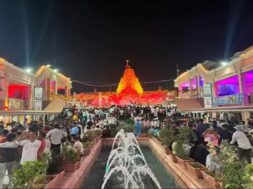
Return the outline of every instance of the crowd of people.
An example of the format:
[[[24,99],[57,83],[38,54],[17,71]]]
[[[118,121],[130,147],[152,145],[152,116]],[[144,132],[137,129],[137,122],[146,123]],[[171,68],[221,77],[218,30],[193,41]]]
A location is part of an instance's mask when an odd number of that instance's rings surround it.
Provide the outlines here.
[[[175,128],[184,127],[190,127],[194,132],[196,136],[196,140],[192,141],[193,145],[189,149],[189,156],[212,169],[219,167],[219,162],[217,154],[219,153],[219,146],[222,140],[226,140],[233,144],[237,144],[237,150],[239,158],[245,158],[251,164],[252,150],[252,141],[251,137],[252,131],[252,119],[246,125],[241,122],[229,122],[214,120],[208,123],[203,119],[195,120],[186,115],[182,116],[177,110],[176,106],[137,106],[132,104],[128,106],[113,106],[109,108],[79,108],[76,106],[66,107],[54,120],[46,121],[34,121],[24,124],[13,122],[6,125],[0,121],[0,188],[3,188],[3,179],[7,169],[9,180],[9,187],[12,187],[12,176],[14,171],[28,161],[41,159],[44,153],[49,154],[52,158],[61,152],[64,145],[72,144],[77,152],[82,155],[83,151],[83,144],[79,141],[84,141],[86,132],[91,129],[100,129],[102,132],[102,137],[111,137],[111,130],[119,125],[120,122],[127,122],[132,121],[134,128],[134,132],[137,137],[142,133],[150,133],[159,136],[159,132],[165,127],[169,127],[172,122]],[[208,143],[213,145],[212,151],[208,149]]]

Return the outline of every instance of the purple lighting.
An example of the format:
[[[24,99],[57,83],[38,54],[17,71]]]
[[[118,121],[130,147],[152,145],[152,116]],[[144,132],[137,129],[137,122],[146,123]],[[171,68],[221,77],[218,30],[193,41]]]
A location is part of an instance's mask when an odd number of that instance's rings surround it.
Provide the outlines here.
[[[238,76],[236,75],[237,76],[233,76],[219,81],[215,82],[215,88],[216,96],[223,96],[235,94],[239,94],[239,87]]]
[[[243,83],[244,93],[247,94],[252,94],[253,92],[253,71],[247,71],[249,72],[245,72],[243,75]]]
[[[182,90],[189,89],[190,85],[190,83],[188,82],[183,82],[185,83],[181,83],[179,87],[179,90]]]
[[[202,87],[204,86],[204,80],[200,75],[199,77],[199,86]]]
[[[197,88],[196,83],[197,83],[195,78],[194,78],[190,80],[192,87],[192,89],[196,89]]]

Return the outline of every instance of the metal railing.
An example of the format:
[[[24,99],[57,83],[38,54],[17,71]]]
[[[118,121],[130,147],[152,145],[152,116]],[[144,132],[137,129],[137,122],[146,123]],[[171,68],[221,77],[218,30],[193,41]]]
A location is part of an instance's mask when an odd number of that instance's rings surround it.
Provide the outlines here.
[[[239,93],[241,94],[236,94],[223,96],[217,97],[213,97],[213,104],[216,108],[218,106],[229,105],[243,105],[244,101],[244,94]]]

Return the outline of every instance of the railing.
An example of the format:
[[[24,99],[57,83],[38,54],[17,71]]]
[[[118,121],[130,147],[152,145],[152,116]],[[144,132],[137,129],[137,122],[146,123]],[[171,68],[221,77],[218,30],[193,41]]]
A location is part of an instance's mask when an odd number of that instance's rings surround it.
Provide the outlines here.
[[[50,94],[50,97],[49,98],[51,102],[53,99],[62,99],[66,101],[70,100],[74,100],[76,99],[72,96],[67,96],[60,94]]]
[[[224,96],[216,97],[213,98],[213,104],[216,108],[218,106],[229,105],[242,105],[244,101],[244,95],[242,94],[235,94],[233,95],[228,95]]]

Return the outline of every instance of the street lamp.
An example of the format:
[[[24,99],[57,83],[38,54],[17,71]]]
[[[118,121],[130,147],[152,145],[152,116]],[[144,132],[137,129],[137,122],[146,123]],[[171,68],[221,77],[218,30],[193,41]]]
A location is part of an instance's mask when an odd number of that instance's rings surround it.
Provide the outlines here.
[[[228,63],[229,62],[223,61],[221,63],[222,66],[226,66]]]
[[[58,73],[58,69],[54,69],[54,72],[57,73]]]
[[[32,72],[32,68],[27,68],[24,70],[28,73],[31,73]]]

